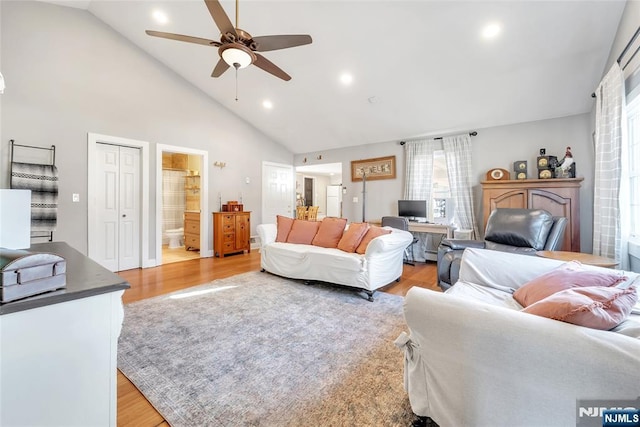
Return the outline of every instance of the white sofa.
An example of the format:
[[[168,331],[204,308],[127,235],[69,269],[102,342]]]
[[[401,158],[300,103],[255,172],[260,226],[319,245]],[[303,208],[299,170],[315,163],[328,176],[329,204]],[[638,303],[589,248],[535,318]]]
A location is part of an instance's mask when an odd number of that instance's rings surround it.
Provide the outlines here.
[[[375,238],[369,243],[364,254],[350,253],[334,248],[326,248],[310,245],[276,242],[277,228],[276,224],[259,224],[257,230],[260,239],[261,267],[265,271],[284,277],[314,281],[320,281],[362,289],[367,293],[369,300],[373,300],[373,294],[375,290],[401,277],[403,266],[403,251],[413,240],[411,233],[387,227],[393,232]]]
[[[521,306],[511,297],[514,289],[563,263],[542,258],[481,249],[466,249],[462,259],[459,281],[445,293],[414,287],[407,294],[405,300],[405,318],[410,334],[403,333],[395,343],[405,351],[405,382],[414,414],[429,417],[441,427],[454,426],[574,426],[588,414],[577,410],[577,401],[585,399],[637,401],[640,406],[640,317],[635,309],[627,320],[610,331],[597,330],[520,312]],[[627,276],[637,284],[639,279],[635,273],[625,272]]]

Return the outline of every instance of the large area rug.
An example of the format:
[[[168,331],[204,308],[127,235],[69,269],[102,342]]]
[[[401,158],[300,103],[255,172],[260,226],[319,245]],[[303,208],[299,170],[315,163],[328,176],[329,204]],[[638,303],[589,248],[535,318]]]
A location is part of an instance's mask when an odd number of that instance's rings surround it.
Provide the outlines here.
[[[403,354],[392,343],[404,328],[401,297],[377,292],[373,303],[354,292],[337,286],[309,285],[260,272],[252,272],[126,305],[125,318],[118,349],[118,367],[139,389],[172,426],[408,426],[413,418],[406,393],[403,389]]]

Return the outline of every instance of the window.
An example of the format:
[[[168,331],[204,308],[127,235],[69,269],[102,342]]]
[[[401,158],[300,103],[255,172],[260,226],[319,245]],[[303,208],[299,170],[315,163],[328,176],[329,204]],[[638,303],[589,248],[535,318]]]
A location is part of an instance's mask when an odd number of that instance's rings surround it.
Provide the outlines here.
[[[432,221],[437,222],[443,221],[448,222],[453,214],[452,210],[450,186],[448,176],[445,154],[443,150],[439,150],[433,152],[433,168],[431,193],[433,196],[432,205]]]
[[[628,146],[626,159],[623,159],[623,168],[628,168],[629,186],[629,203],[630,233],[631,237],[640,238],[640,96],[636,96],[628,105]]]

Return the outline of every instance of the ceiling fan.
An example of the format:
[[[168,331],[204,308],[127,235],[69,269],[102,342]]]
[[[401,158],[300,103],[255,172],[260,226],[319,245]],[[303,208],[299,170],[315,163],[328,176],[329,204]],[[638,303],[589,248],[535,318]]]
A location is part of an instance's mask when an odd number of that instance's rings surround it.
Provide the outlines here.
[[[146,30],[147,35],[186,42],[218,47],[219,60],[213,71],[211,76],[215,78],[220,77],[228,68],[233,67],[237,70],[252,64],[273,75],[286,81],[292,79],[287,73],[257,52],[264,52],[294,47],[312,43],[311,35],[277,35],[253,37],[247,32],[238,27],[238,0],[236,0],[236,26],[234,27],[218,0],[204,0],[207,7],[214,21],[221,33],[220,42],[208,39],[178,34]]]

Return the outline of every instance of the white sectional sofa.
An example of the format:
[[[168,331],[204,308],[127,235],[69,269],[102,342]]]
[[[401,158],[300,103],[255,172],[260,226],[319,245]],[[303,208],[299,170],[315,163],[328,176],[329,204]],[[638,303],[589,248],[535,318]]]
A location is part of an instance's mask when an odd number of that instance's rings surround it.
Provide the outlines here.
[[[512,296],[515,289],[535,278],[559,266],[562,262],[537,257],[480,249],[466,249],[462,258],[459,281],[444,293],[413,287],[405,297],[405,316],[410,335],[402,334],[395,343],[405,351],[405,383],[413,410],[418,416],[429,417],[441,427],[484,426],[551,426],[602,425],[601,419],[590,420],[586,418],[591,408],[579,412],[579,401],[596,400],[595,406],[615,406],[633,401],[640,405],[640,316],[635,309],[626,320],[611,330],[599,330],[521,312],[522,307]],[[629,278],[616,287],[637,285],[639,281],[636,273],[621,272]]]
[[[277,228],[276,224],[259,224],[257,230],[260,239],[261,267],[265,271],[284,277],[314,281],[320,281],[362,289],[372,301],[374,291],[400,278],[402,273],[404,249],[413,241],[412,233],[387,227],[391,233],[377,237],[370,242],[364,254],[350,253],[334,248],[327,248],[303,244],[276,242]]]

